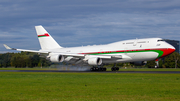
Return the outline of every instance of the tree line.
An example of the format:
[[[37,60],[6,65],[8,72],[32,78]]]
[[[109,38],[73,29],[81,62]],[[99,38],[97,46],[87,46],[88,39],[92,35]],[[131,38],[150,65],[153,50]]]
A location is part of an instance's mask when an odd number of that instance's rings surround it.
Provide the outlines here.
[[[29,68],[38,67],[47,67],[51,65],[51,62],[47,60],[43,57],[42,58],[39,54],[35,53],[25,52],[21,52],[19,53],[8,53],[0,54],[0,68],[5,67],[11,67],[20,68],[31,67]],[[180,68],[180,54],[176,52],[175,52],[170,55],[164,58],[160,59],[158,63],[159,63],[159,68]],[[155,68],[155,64],[156,66],[155,60],[151,61],[148,61],[146,65],[144,66],[140,66],[142,67]],[[117,64],[116,65],[116,66],[121,67],[128,66],[133,67],[137,67],[133,64],[129,63],[119,63]],[[114,64],[109,64],[112,65]]]
[[[20,52],[22,53],[8,53],[0,54],[0,67],[11,67],[20,68],[31,67],[31,68],[33,67],[50,66],[51,63],[47,60],[36,53],[24,52]]]

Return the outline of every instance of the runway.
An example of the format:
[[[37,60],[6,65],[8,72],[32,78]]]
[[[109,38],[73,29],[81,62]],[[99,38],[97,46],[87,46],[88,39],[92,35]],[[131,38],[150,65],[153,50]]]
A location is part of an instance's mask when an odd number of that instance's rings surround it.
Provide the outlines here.
[[[64,73],[62,72],[69,73],[151,73],[166,74],[180,74],[180,71],[79,71],[65,70],[0,70],[0,72],[55,72]]]

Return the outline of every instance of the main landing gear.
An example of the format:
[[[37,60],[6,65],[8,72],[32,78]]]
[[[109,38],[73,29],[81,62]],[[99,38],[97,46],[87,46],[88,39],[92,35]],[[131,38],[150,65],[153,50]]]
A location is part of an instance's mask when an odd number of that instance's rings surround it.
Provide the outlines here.
[[[103,65],[99,66],[100,67],[96,66],[94,66],[89,70],[94,71],[106,71],[107,69],[103,67]],[[119,71],[119,67],[118,66],[117,68],[115,63],[111,69],[111,71]]]
[[[93,66],[90,70],[93,71],[106,71],[106,68],[100,67],[101,68]]]
[[[116,67],[116,62],[111,69],[111,71],[119,71],[119,67]]]
[[[113,67],[112,66],[111,71],[119,71],[119,67]]]

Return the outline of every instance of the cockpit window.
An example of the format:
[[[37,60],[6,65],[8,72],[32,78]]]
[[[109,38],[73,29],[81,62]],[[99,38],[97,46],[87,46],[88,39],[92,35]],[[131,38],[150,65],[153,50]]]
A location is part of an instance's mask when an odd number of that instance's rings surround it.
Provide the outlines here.
[[[162,40],[157,40],[157,42],[164,41],[166,40],[160,39]]]

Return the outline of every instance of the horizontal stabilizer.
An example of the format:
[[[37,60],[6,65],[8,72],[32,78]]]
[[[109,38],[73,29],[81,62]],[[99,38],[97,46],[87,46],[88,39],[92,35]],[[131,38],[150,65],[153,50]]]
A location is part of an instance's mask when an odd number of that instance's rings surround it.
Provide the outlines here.
[[[3,44],[6,49],[17,50],[15,48],[11,48],[5,44]]]

